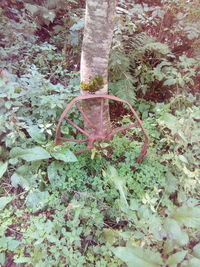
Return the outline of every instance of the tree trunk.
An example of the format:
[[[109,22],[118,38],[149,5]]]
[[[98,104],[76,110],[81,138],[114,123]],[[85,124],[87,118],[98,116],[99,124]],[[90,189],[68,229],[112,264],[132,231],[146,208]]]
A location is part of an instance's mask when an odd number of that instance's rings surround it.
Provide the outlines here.
[[[108,68],[109,54],[112,40],[115,18],[115,0],[87,0],[86,5],[85,24],[83,41],[81,59],[81,69],[80,73],[81,77],[81,84],[87,84],[97,77],[99,77],[104,81],[97,88],[93,88],[93,93],[98,94],[108,94]],[[100,100],[88,100],[83,103],[83,107],[84,111],[89,119],[94,123],[97,127],[99,123],[100,105]],[[108,101],[104,100],[103,124],[104,132],[108,132],[110,128],[110,121]],[[90,129],[90,127],[85,121],[85,127],[90,133],[95,129]],[[83,88],[81,88],[81,94],[88,94],[89,92]]]

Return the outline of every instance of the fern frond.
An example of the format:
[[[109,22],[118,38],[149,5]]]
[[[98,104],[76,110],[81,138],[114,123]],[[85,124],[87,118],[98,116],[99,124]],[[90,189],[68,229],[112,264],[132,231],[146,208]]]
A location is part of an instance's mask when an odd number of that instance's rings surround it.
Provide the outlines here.
[[[145,32],[143,32],[133,35],[133,37],[131,39],[131,43],[132,49],[137,49],[143,47],[148,44],[152,44],[150,43],[155,42],[155,39],[152,37],[148,36]]]
[[[154,51],[155,53],[159,53],[163,55],[169,54],[170,52],[169,46],[166,44],[158,42],[151,42],[153,43],[149,43],[144,46],[143,49],[144,50]]]
[[[131,74],[127,73],[124,74],[124,79],[118,80],[120,81],[113,82],[108,84],[110,91],[111,89],[112,94],[127,101],[131,104],[133,105],[135,103],[136,97],[135,91],[136,91],[134,86],[133,85],[136,80],[134,78]]]
[[[123,73],[129,70],[131,65],[131,59],[122,51],[115,49],[117,50],[113,50],[110,57],[109,68],[109,69],[111,72],[112,76],[118,79],[122,78]]]

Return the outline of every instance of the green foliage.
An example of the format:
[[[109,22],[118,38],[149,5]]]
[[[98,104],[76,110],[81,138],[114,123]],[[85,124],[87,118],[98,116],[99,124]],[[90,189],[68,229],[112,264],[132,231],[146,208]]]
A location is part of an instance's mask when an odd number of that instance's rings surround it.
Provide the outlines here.
[[[2,178],[2,177],[6,171],[8,166],[8,164],[9,163],[5,162],[6,163],[0,162],[0,178]]]
[[[13,199],[13,197],[11,196],[7,196],[9,197],[1,197],[0,200],[0,208],[1,210],[5,208],[7,204],[11,202]]]
[[[8,10],[6,9],[6,5],[0,8],[0,25],[1,23],[0,32],[0,51],[1,57],[0,68],[7,68],[15,73],[17,72],[20,65],[24,60],[24,57],[26,57],[26,54],[36,42],[37,38],[34,34],[36,29],[35,28],[35,24],[31,22],[29,18],[25,17],[23,13],[19,10],[15,9],[9,9],[9,12],[11,12],[12,19],[9,19],[6,15],[6,10],[8,14]],[[19,21],[20,19],[20,23],[15,21],[14,18]],[[3,9],[5,6],[5,10]]]
[[[117,49],[119,48],[113,49],[110,58],[109,69],[110,67],[110,77],[109,88],[113,94],[131,103],[132,105],[135,101],[135,90],[133,85],[135,81],[134,77],[130,74],[131,65],[131,61],[125,54],[122,49]]]
[[[117,25],[116,25],[110,61],[110,83],[109,88],[113,94],[130,101],[134,104],[136,95],[142,95],[161,97],[162,99],[170,96],[172,92],[193,91],[195,86],[199,87],[198,83],[195,84],[194,78],[197,77],[198,69],[198,56],[193,56],[196,52],[194,48],[198,49],[194,42],[199,35],[199,23],[194,23],[193,15],[199,19],[199,17],[194,10],[194,6],[181,1],[174,2],[167,1],[162,5],[157,4],[150,1],[144,4],[126,3],[120,0],[120,6],[117,10]],[[128,5],[128,10],[125,6]]]
[[[162,264],[162,260],[159,254],[157,253],[153,253],[150,251],[145,251],[144,249],[135,247],[119,247],[114,249],[113,250],[113,251],[117,257],[118,257],[127,263],[127,266],[129,267],[133,266],[133,263],[137,265],[139,267],[145,266],[148,267],[157,267],[161,265]]]
[[[109,87],[113,93],[131,102],[142,120],[151,140],[147,156],[140,165],[134,162],[140,151],[143,139],[138,126],[116,136],[108,143],[101,143],[93,151],[75,156],[72,151],[76,149],[75,145],[56,146],[53,141],[59,116],[68,102],[79,93],[79,85],[78,70],[83,19],[82,1],[61,1],[30,1],[3,1],[0,5],[0,50],[2,56],[0,78],[0,186],[0,265],[7,266],[12,262],[20,266],[90,266],[104,267],[125,266],[163,266],[178,267],[199,266],[200,258],[199,230],[200,222],[199,195],[199,165],[200,161],[199,146],[200,124],[199,103],[198,86],[196,79],[198,72],[197,66],[198,40],[199,31],[198,26],[199,15],[197,11],[198,1],[165,1],[164,5],[156,6],[157,1],[146,1],[142,4],[137,1],[119,1],[117,21],[110,62]],[[176,94],[165,102],[156,93],[173,90]],[[61,131],[71,137],[77,137],[76,131],[64,124]],[[89,84],[92,90],[103,84],[102,76]],[[130,115],[125,115],[121,122],[117,117],[117,123],[131,123]],[[186,46],[191,45],[190,52],[176,49]],[[147,100],[136,98],[143,91]],[[79,120],[79,114],[72,111],[75,121]]]
[[[66,99],[71,100],[73,96],[75,96],[78,89],[78,85],[72,89],[70,82],[68,87],[64,88],[61,84],[54,85],[44,78],[44,76],[40,74],[34,66],[32,66],[28,73],[19,78],[11,74],[12,81],[1,80],[0,85],[0,103],[1,109],[0,113],[1,123],[0,127],[1,133],[1,142],[7,147],[17,146],[19,140],[21,145],[23,139],[30,134],[34,141],[40,144],[46,143],[52,134],[52,129],[55,129],[58,117],[61,113],[66,104]],[[73,81],[75,86],[76,79],[71,78],[71,84]]]
[[[49,159],[51,157],[49,153],[41,147],[35,147],[28,149],[22,149],[18,147],[14,147],[10,152],[11,159],[12,158],[21,158],[29,162],[32,161],[47,159]]]
[[[182,156],[182,150],[176,150],[176,146],[180,146],[179,140],[173,138],[177,130],[173,130],[174,126],[178,127],[179,116],[170,114],[170,104],[165,105],[148,103],[143,100],[138,105],[138,112],[144,112],[144,123],[149,132],[152,141],[147,158],[139,165],[134,162],[140,150],[141,144],[140,134],[137,129],[129,130],[123,135],[115,136],[110,144],[103,148],[109,152],[104,154],[97,150],[93,160],[91,160],[90,152],[77,156],[77,162],[69,149],[69,145],[60,148],[50,143],[46,144],[46,134],[42,133],[37,134],[38,127],[32,126],[28,128],[29,137],[24,136],[28,146],[22,145],[22,141],[18,141],[20,149],[14,147],[4,160],[10,164],[4,170],[3,179],[7,179],[8,172],[12,174],[11,179],[11,185],[17,190],[24,188],[16,194],[3,197],[1,204],[3,223],[0,228],[1,237],[6,247],[4,245],[1,256],[1,262],[5,262],[8,255],[14,253],[14,263],[37,266],[73,266],[124,266],[123,261],[130,267],[133,261],[139,266],[155,266],[196,264],[199,260],[198,256],[199,208],[195,199],[196,192],[188,194],[181,182],[180,177],[185,170],[182,164],[187,165]],[[167,157],[169,152],[166,148],[166,131],[168,131],[168,139],[173,145],[170,149],[171,154],[175,151],[174,158]],[[51,155],[50,159],[40,158],[40,152]],[[198,107],[194,106],[184,113],[185,117],[190,114],[189,110],[194,111]],[[18,208],[16,211],[12,211],[15,202]],[[7,229],[11,229],[10,236],[6,236]],[[166,117],[162,115],[163,110],[168,111]],[[128,123],[129,119],[127,116],[123,119]],[[39,149],[38,153],[34,154],[34,149]],[[31,151],[31,157],[25,155]],[[38,142],[41,147],[33,144]],[[20,231],[20,238],[16,235]],[[177,115],[182,110],[177,110]]]
[[[0,43],[1,61],[0,68],[7,68],[10,72],[19,74],[28,72],[27,70],[31,64],[35,64],[39,68],[41,73],[51,80],[54,83],[60,82],[65,85],[69,80],[65,78],[69,71],[77,71],[78,69],[80,53],[80,46],[84,21],[83,20],[83,3],[77,3],[77,1],[55,0],[57,1],[46,0],[41,2],[28,0],[26,1],[16,1],[18,2],[12,1],[3,1],[0,5],[0,21],[1,25],[0,34]],[[49,36],[52,39],[49,41]]]

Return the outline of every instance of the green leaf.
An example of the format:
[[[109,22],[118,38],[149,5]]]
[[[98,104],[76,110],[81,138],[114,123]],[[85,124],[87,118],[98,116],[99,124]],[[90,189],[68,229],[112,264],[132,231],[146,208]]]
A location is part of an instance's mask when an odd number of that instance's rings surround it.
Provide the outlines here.
[[[127,193],[125,188],[126,182],[124,178],[119,176],[118,172],[117,171],[113,166],[109,166],[107,172],[108,170],[107,174],[111,182],[112,183],[113,183],[118,191],[119,191],[121,199],[122,199],[127,206],[128,206],[127,199],[126,200],[126,195]]]
[[[30,4],[26,3],[28,4],[25,4],[26,11],[27,9],[32,15],[37,12],[40,8],[38,5],[34,5]]]
[[[0,239],[0,247],[2,252],[2,249],[6,250],[7,248],[7,244],[10,239],[10,237],[6,237],[4,234]]]
[[[113,229],[105,228],[104,228],[102,232],[102,235],[105,240],[111,244],[113,244],[116,240],[117,237],[119,237],[119,231]]]
[[[9,196],[5,197],[0,197],[0,210],[4,209],[6,205],[14,199],[14,197],[12,196]]]
[[[79,33],[77,32],[71,32],[70,35],[71,45],[76,46],[79,44]]]
[[[32,211],[37,211],[39,209],[43,208],[46,203],[47,203],[49,195],[47,191],[41,192],[38,190],[34,190],[36,191],[30,192],[29,193],[26,199],[26,203],[27,207],[31,208],[32,209],[34,210]]]
[[[44,9],[43,17],[46,21],[47,20],[45,24],[48,25],[49,25],[49,22],[53,22],[56,16],[55,12],[51,11],[53,10],[49,11],[47,8],[45,11]]]
[[[169,113],[165,113],[160,117],[159,121],[162,122],[160,123],[165,125],[172,131],[172,135],[173,134],[177,133],[180,127],[180,124],[177,118],[178,117],[176,117],[173,115]]]
[[[14,158],[18,158],[19,157],[29,162],[29,161],[42,160],[51,158],[50,154],[44,149],[41,147],[37,146],[29,149],[24,149],[17,147],[13,148],[10,152],[10,156]]]
[[[51,154],[55,159],[63,161],[67,163],[70,162],[76,162],[77,160],[76,156],[68,149],[65,148],[67,147],[57,146],[53,148],[55,149],[53,150],[56,151],[51,153]]]
[[[34,140],[38,143],[40,144],[44,144],[46,142],[45,139],[45,134],[41,132],[41,130],[36,126],[30,126],[27,130],[29,134],[33,139]]]
[[[200,244],[198,244],[194,246],[193,249],[193,255],[198,258],[200,259]]]
[[[33,175],[31,171],[30,170],[30,166],[28,165],[24,165],[17,168],[17,169],[13,174],[11,177],[11,185],[15,187],[20,186],[26,190],[30,189],[31,186],[34,181],[35,180]]]
[[[170,78],[166,80],[163,84],[163,85],[170,86],[176,84],[176,79],[172,78]]]
[[[166,218],[164,224],[164,228],[166,232],[169,239],[172,240],[182,246],[188,244],[189,240],[188,235],[184,232],[181,229],[179,225],[175,220],[170,218]]]
[[[172,218],[177,221],[180,225],[183,225],[187,227],[198,228],[200,227],[200,208],[198,207],[190,207],[184,206],[186,207],[180,207],[174,210],[171,216],[171,218]]]
[[[4,162],[0,162],[0,178],[3,176],[6,171],[8,166],[8,162],[2,163]]]
[[[120,80],[116,82],[111,83],[111,82],[108,84],[109,88],[112,92],[114,95],[127,101],[134,106],[136,97],[135,95],[135,91],[133,85],[134,81],[133,80],[129,78],[130,79],[126,79]],[[120,89],[123,88],[123,90]]]
[[[194,257],[188,260],[183,262],[183,264],[181,264],[181,267],[199,267],[200,265],[200,260]]]
[[[20,241],[16,240],[10,240],[8,243],[8,250],[13,250],[17,248],[21,243]]]
[[[5,253],[0,253],[0,264],[3,266],[5,262]]]
[[[115,255],[123,261],[130,267],[136,266],[139,267],[160,267],[161,263],[162,265],[162,260],[160,254],[158,253],[153,252],[149,250],[146,250],[142,248],[138,247],[116,247],[118,248],[113,248],[112,250]]]
[[[82,18],[80,19],[74,24],[70,27],[70,30],[73,31],[78,31],[82,29],[83,29],[85,20],[86,19]]]
[[[182,262],[186,255],[188,251],[186,250],[182,250],[184,251],[181,251],[171,255],[167,260],[167,265],[171,266],[174,265],[176,266],[175,267],[177,266],[175,265],[179,263]]]
[[[53,188],[56,189],[60,187],[62,187],[63,181],[64,179],[65,181],[65,176],[64,178],[62,174],[61,176],[61,172],[63,171],[63,162],[54,161],[48,166],[47,170],[48,176],[48,178]]]
[[[15,172],[11,177],[11,182],[12,186],[16,188],[18,186],[20,186],[26,190],[28,190],[30,187],[29,181],[24,177],[20,175]]]
[[[173,240],[171,240],[167,239],[164,243],[163,248],[163,252],[164,254],[168,254],[168,255],[173,252],[174,248],[174,244]]]
[[[139,205],[137,201],[138,200],[132,199],[130,201],[130,208],[131,210],[135,210],[135,211],[139,210]]]
[[[20,263],[18,264],[23,263],[31,263],[32,262],[30,257],[21,257],[14,260],[15,263]]]
[[[180,161],[182,161],[184,163],[188,163],[188,162],[187,158],[183,155],[179,155],[178,157]]]
[[[189,263],[188,267],[199,267],[200,265],[200,259],[194,257],[194,258],[191,259],[187,262]]]
[[[168,171],[166,174],[166,182],[165,191],[170,194],[175,192],[177,190],[178,186],[178,180],[172,173]]]

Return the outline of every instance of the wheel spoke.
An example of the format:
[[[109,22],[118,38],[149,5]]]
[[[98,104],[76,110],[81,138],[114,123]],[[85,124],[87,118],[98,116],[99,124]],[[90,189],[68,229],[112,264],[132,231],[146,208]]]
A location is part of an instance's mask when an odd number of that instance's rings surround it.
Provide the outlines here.
[[[81,107],[80,107],[79,103],[77,103],[75,104],[78,109],[81,113],[84,119],[93,129],[97,130],[97,128],[88,118]]]
[[[103,130],[103,114],[104,100],[105,99],[101,98],[100,112],[100,129]]]
[[[107,138],[111,138],[113,136],[118,133],[126,130],[136,126],[140,123],[136,122],[134,123],[133,123],[127,126],[125,126],[115,130],[108,135]]]
[[[76,154],[80,154],[90,150],[93,148],[93,142],[94,141],[90,140],[89,139],[88,146],[84,149],[73,153]]]
[[[57,139],[65,141],[75,142],[80,143],[89,141],[88,140],[88,138],[79,140],[80,139],[73,139],[61,137],[58,137]]]
[[[71,119],[65,118],[65,120],[75,128],[85,135],[89,137],[89,134],[77,125],[70,120]]]

